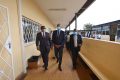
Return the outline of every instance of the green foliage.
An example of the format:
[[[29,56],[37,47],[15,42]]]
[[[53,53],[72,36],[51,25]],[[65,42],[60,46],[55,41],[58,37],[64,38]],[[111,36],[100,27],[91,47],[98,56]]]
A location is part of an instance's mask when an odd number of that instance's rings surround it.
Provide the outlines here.
[[[88,23],[84,25],[84,30],[92,30],[92,27],[93,25],[89,23]]]

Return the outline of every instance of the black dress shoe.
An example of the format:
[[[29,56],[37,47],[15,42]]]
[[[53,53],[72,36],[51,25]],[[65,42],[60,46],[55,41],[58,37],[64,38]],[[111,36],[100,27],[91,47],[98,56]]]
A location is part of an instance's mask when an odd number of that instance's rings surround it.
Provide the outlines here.
[[[52,57],[52,59],[57,59],[54,57]]]
[[[58,68],[61,72],[62,70],[61,66],[60,65]]]
[[[47,69],[46,67],[44,71],[48,70],[48,68]]]

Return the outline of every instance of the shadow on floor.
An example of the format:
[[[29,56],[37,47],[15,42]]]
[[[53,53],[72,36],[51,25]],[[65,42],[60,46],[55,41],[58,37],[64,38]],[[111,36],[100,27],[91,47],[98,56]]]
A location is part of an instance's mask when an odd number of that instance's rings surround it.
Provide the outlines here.
[[[77,62],[77,67],[76,71],[80,80],[100,80],[98,78],[93,72],[82,59],[79,55]],[[70,54],[71,56],[71,53]]]
[[[98,78],[93,72],[86,64],[79,55],[77,62],[79,64],[77,66],[77,70],[76,70],[80,79],[81,80],[100,80]]]

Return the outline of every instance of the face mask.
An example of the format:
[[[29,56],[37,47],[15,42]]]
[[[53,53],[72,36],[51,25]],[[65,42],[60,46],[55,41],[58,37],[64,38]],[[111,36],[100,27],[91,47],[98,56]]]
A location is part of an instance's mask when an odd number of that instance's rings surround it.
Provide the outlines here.
[[[46,32],[46,29],[44,29],[44,32]]]
[[[61,27],[57,27],[57,30],[61,30]]]
[[[77,32],[73,32],[73,34],[77,35]]]

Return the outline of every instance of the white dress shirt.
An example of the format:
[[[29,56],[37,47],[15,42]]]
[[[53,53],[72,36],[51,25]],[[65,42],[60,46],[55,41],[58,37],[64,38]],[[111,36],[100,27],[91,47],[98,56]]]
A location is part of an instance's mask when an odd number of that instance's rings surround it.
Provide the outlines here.
[[[74,47],[77,47],[77,35],[74,35]]]
[[[42,36],[45,37],[45,32],[41,32]]]

